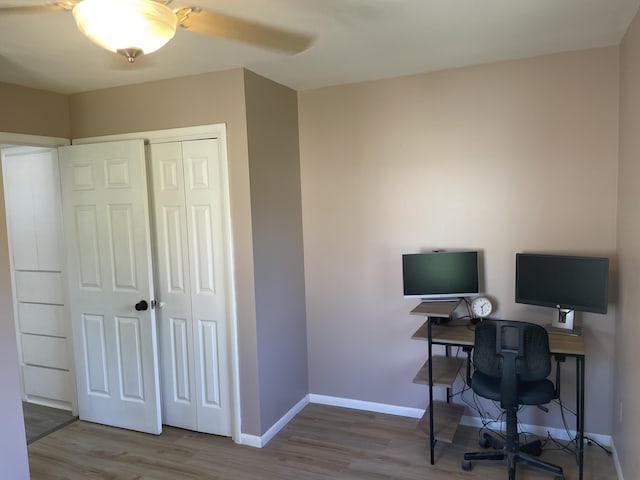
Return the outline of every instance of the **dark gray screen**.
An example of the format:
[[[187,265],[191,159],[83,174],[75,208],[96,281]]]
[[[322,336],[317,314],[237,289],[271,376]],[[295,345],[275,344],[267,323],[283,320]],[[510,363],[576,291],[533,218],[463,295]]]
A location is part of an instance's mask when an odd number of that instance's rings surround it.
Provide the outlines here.
[[[460,294],[460,296],[479,293],[478,280],[478,264],[477,251],[469,252],[436,252],[417,254],[406,254],[402,256],[404,292],[404,296],[424,296],[453,295]]]
[[[516,254],[516,302],[530,304],[563,308],[580,311],[599,313],[606,313],[608,300],[608,258],[529,254]]]

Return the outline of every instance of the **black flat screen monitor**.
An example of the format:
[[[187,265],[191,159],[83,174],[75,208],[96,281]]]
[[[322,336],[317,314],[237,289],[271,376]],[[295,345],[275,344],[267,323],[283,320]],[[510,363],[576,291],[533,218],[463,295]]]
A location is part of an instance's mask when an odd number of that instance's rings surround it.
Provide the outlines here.
[[[515,302],[519,303],[537,305],[577,311],[598,313],[603,314],[607,312],[608,300],[608,273],[609,259],[602,257],[592,257],[518,253],[516,257],[516,277]]]
[[[404,298],[414,298],[431,299],[435,300],[478,295],[479,291],[478,270],[478,251],[468,251],[462,252],[452,251],[450,252],[434,252],[402,255]]]

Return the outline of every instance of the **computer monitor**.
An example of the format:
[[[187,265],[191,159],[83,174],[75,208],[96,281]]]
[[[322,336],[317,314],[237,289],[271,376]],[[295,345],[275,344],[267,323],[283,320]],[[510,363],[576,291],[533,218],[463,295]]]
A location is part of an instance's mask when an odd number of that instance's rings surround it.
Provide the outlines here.
[[[403,279],[404,298],[418,298],[426,300],[444,300],[478,295],[479,291],[478,258],[478,251],[436,251],[426,253],[406,254],[402,255]]]
[[[608,279],[609,259],[605,257],[598,257],[521,253],[517,253],[516,261],[515,302],[519,303],[551,307],[558,309],[558,320],[552,325],[555,327],[572,329],[573,311],[589,312],[606,314],[608,305]]]

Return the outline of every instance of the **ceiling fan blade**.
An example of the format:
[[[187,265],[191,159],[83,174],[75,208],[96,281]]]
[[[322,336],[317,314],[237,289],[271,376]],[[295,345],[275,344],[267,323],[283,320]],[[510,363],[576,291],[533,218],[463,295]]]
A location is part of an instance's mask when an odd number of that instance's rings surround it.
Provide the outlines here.
[[[62,1],[58,2],[50,2],[39,5],[19,6],[10,6],[0,7],[0,14],[27,13],[37,13],[55,11],[67,11],[73,8],[77,2],[73,1]]]
[[[193,32],[202,33],[274,50],[286,53],[293,54],[306,50],[311,44],[313,40],[311,36],[278,28],[267,26],[256,22],[240,19],[236,17],[197,8],[180,7],[174,10],[178,18],[178,23],[183,27]]]

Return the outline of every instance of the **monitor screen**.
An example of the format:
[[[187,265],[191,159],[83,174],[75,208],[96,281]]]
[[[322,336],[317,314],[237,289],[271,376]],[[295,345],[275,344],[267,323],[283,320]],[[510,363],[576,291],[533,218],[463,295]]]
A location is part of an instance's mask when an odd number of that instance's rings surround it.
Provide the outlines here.
[[[555,308],[606,314],[608,303],[608,271],[609,259],[602,257],[587,257],[556,255],[518,253],[516,257],[516,281],[515,302],[520,303],[547,306]]]
[[[472,296],[479,294],[478,251],[452,252],[434,252],[414,254],[404,254],[402,257],[404,298],[441,299]]]

